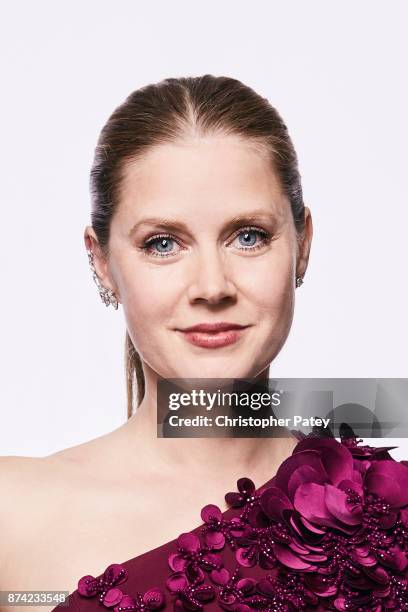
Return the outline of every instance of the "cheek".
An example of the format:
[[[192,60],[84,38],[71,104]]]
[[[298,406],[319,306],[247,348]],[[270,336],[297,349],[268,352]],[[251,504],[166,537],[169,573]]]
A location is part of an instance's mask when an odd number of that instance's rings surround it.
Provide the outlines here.
[[[146,350],[156,350],[156,339],[162,331],[168,320],[177,298],[175,294],[175,286],[169,273],[164,274],[160,266],[133,266],[130,273],[128,268],[122,266],[121,275],[119,281],[120,293],[122,300],[122,305],[128,329],[136,347]]]
[[[153,282],[151,277],[145,280],[139,277],[138,281],[127,284],[126,295],[123,306],[130,316],[133,316],[140,321],[159,321],[170,305],[171,297],[168,293],[163,283],[157,283]]]
[[[275,319],[281,315],[284,319],[286,314],[290,315],[293,307],[294,295],[295,258],[292,250],[285,245],[280,248],[276,248],[269,256],[258,260],[255,265],[249,270],[247,274],[240,277],[245,284],[245,292],[257,307],[261,316],[272,317]]]
[[[289,333],[293,318],[294,310],[294,290],[292,284],[286,280],[280,284],[274,283],[265,288],[263,293],[258,296],[257,303],[257,312],[259,324],[259,329],[263,338],[262,343],[267,351],[281,347],[285,341]]]
[[[255,308],[259,329],[258,339],[260,343],[256,348],[258,355],[268,363],[272,362],[283,346],[289,334],[293,319],[295,295],[294,291],[293,267],[290,265],[284,270],[278,266],[270,266],[268,281],[259,286],[254,294]]]

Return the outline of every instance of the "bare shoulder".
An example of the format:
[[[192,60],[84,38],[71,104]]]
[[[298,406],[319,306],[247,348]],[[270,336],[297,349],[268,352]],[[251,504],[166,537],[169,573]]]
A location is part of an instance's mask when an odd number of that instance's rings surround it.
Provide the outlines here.
[[[0,576],[2,568],[6,566],[6,560],[18,558],[18,551],[38,548],[40,538],[45,539],[45,534],[64,521],[68,508],[72,508],[72,501],[81,497],[81,491],[85,490],[84,472],[76,458],[76,451],[68,449],[45,457],[8,456],[0,456],[0,536],[2,544],[0,548]]]
[[[20,456],[0,456],[0,485],[5,486],[11,492],[19,493],[24,491],[26,487],[31,485],[34,488],[46,484],[47,480],[55,475],[56,470],[67,470],[70,464],[67,459],[72,454],[63,452],[42,457]],[[75,464],[71,463],[72,467]],[[4,495],[3,487],[2,491]]]
[[[46,505],[45,499],[42,504],[39,498],[47,491],[45,466],[42,458],[18,456],[0,456],[0,536],[2,543],[0,554],[0,575],[5,568],[6,560],[12,552],[15,546],[21,546],[22,541],[26,541],[30,534],[43,518],[39,507]]]
[[[108,434],[58,451],[52,454],[42,457],[10,456],[0,456],[0,516],[10,508],[15,512],[17,507],[23,506],[26,512],[39,502],[50,502],[52,497],[53,503],[57,504],[69,495],[80,492],[84,488],[88,488],[92,482],[97,484],[102,476],[106,476],[107,467],[112,463],[111,459],[113,452],[111,440],[112,436]]]
[[[45,475],[45,469],[44,458],[19,456],[0,456],[0,485],[1,497],[0,512],[6,510],[10,503],[13,506],[15,502],[25,496],[28,490],[41,480]]]
[[[13,534],[13,525],[18,525],[19,530],[25,529],[30,530],[43,523],[64,508],[66,504],[86,486],[86,480],[85,460],[76,450],[76,446],[44,457],[6,456],[0,456],[0,530],[2,538],[5,525],[8,534]]]
[[[30,523],[37,522],[48,512],[50,500],[60,481],[57,471],[48,458],[38,457],[12,456],[1,456],[0,461],[0,523],[1,537],[4,537],[4,526],[10,536],[14,530],[13,525],[21,529]]]
[[[5,532],[12,541],[17,531],[29,537],[48,524],[61,523],[61,517],[67,515],[67,508],[71,507],[74,499],[77,507],[81,499],[90,501],[99,499],[100,492],[109,481],[110,473],[109,468],[112,464],[112,457],[116,455],[112,450],[111,437],[107,435],[56,452],[43,457],[9,456],[0,456],[0,537],[4,543]]]

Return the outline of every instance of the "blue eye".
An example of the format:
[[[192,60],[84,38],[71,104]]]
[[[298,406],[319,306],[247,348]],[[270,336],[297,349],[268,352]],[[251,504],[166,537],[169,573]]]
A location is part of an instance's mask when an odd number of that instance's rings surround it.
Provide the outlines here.
[[[239,234],[237,238],[242,238],[246,241],[240,243],[244,245],[243,246],[247,247],[251,247],[255,245],[256,243],[256,234],[260,233],[254,230],[245,230],[245,231]]]
[[[263,247],[270,242],[271,236],[268,232],[255,228],[248,227],[242,229],[236,234],[236,238],[238,238],[240,243],[244,247],[237,249],[243,251],[254,251],[258,249]],[[257,237],[260,237],[260,241],[257,242]]]
[[[153,245],[157,246],[158,252],[160,253],[164,253],[171,252],[171,248],[170,250],[169,247],[174,240],[171,237],[167,236],[163,236],[161,237],[156,237],[151,240],[146,244],[149,246]]]
[[[248,227],[240,230],[235,236],[232,242],[234,242],[236,238],[239,238],[240,244],[244,246],[238,248],[238,250],[245,251],[253,251],[264,246],[270,241],[271,237],[266,231],[255,228]],[[157,257],[168,257],[178,253],[178,251],[173,248],[172,249],[173,243],[178,244],[177,240],[171,236],[163,234],[155,236],[149,239],[143,244],[142,249],[145,254]],[[261,238],[260,242],[257,243],[257,237]]]

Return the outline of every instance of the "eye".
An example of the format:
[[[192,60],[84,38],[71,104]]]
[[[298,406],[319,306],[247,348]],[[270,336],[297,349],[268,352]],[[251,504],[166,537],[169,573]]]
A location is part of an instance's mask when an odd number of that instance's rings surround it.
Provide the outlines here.
[[[240,230],[236,235],[234,239],[238,238],[240,243],[243,247],[237,247],[241,250],[248,250],[252,251],[262,247],[269,243],[271,237],[266,231],[251,227],[247,227]],[[257,236],[261,237],[260,238],[260,242],[255,241]]]
[[[150,255],[154,257],[172,257],[180,252],[174,249],[174,243],[180,246],[175,238],[168,234],[160,234],[152,237],[145,241],[141,248],[145,255]],[[263,230],[253,227],[247,227],[239,230],[235,235],[233,242],[238,238],[241,245],[238,249],[244,251],[253,251],[263,247],[270,242],[271,238],[270,234]],[[261,240],[257,243],[257,237]]]
[[[157,257],[167,257],[173,255],[179,251],[175,251],[175,253],[171,247],[173,243],[178,244],[172,236],[166,234],[158,235],[151,238],[144,243],[142,247],[143,251],[146,255],[151,255]],[[153,249],[157,246],[157,250]]]

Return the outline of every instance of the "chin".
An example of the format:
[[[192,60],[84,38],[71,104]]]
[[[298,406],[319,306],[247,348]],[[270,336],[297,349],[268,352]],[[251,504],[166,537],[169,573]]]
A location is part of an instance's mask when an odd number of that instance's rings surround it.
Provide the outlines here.
[[[179,374],[172,377],[176,378],[206,378],[210,379],[223,378],[251,378],[255,377],[254,369],[250,365],[242,364],[238,366],[236,363],[231,363],[232,360],[224,360],[220,359],[215,362],[206,364],[202,363],[196,365],[196,367],[189,361],[184,369],[180,363]]]

